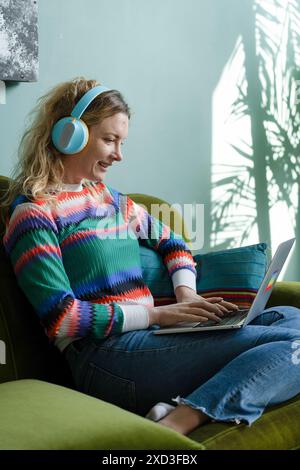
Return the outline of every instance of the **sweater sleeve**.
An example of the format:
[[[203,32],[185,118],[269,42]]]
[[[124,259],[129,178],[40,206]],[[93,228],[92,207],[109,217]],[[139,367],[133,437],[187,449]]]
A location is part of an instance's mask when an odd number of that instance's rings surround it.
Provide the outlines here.
[[[14,211],[7,226],[3,241],[6,252],[10,259],[19,285],[34,308],[49,338],[53,339],[85,337],[89,335],[98,338],[105,338],[113,334],[121,334],[124,322],[123,311],[118,303],[113,302],[109,304],[102,304],[77,299],[74,294],[64,267],[61,250],[58,239],[58,229],[50,213],[37,204],[31,203],[24,203],[17,206]]]
[[[162,256],[163,262],[167,268],[173,283],[174,290],[181,285],[189,287],[196,292],[196,276],[195,263],[191,252],[180,235],[176,234],[168,226],[164,224],[158,219],[151,215],[141,206],[133,201],[131,198],[127,197],[127,216],[132,229],[135,232],[140,244],[156,251]]]

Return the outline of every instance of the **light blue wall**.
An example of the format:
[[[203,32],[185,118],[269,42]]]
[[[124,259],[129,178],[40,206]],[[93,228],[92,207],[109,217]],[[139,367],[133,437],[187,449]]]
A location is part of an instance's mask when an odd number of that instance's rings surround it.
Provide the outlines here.
[[[108,1],[100,0],[39,0],[39,80],[34,83],[13,83],[7,86],[6,105],[0,105],[1,145],[0,174],[9,175],[16,160],[17,146],[23,131],[26,117],[38,98],[56,84],[80,75],[98,80],[102,83],[121,91],[133,110],[128,141],[124,147],[124,161],[112,168],[106,178],[107,183],[125,193],[138,192],[155,195],[174,203],[203,203],[205,207],[205,238],[204,251],[209,250],[211,199],[212,111],[212,97],[223,70],[231,55],[238,36],[248,34],[249,8],[254,0],[112,0]]]
[[[120,90],[128,101],[133,111],[128,142],[124,147],[125,157],[122,163],[112,168],[106,180],[108,184],[125,192],[138,192],[154,194],[173,203],[201,202],[205,204],[208,230],[209,224],[211,137],[211,106],[212,92],[228,59],[242,24],[246,22],[243,5],[249,0],[127,0],[88,0],[84,2],[80,0],[39,0],[39,80],[35,83],[21,83],[7,87],[7,105],[0,105],[1,139],[0,174],[9,175],[16,158],[16,149],[24,127],[25,117],[40,96],[57,83],[79,75],[97,79],[103,83]]]

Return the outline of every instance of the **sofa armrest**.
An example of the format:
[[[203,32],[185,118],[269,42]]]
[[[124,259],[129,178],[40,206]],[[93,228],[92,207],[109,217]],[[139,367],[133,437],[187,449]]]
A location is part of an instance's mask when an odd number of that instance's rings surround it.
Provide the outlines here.
[[[280,282],[277,282],[274,288],[270,298],[268,302],[267,307],[282,305],[294,306],[300,308],[300,282],[284,281]]]
[[[0,384],[0,414],[1,418],[0,433],[0,449],[11,450],[110,450],[117,449],[142,450],[157,449],[184,449],[199,450],[204,449],[202,445],[168,428],[111,404],[98,399],[64,387],[41,381],[28,379],[7,382]]]

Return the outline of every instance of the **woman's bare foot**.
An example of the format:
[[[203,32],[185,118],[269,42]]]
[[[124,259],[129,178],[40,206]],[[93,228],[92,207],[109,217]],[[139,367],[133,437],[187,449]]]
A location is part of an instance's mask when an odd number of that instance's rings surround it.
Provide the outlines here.
[[[187,405],[180,404],[166,416],[157,423],[173,429],[174,430],[184,435],[186,435],[210,419],[208,416],[201,411],[190,407]]]

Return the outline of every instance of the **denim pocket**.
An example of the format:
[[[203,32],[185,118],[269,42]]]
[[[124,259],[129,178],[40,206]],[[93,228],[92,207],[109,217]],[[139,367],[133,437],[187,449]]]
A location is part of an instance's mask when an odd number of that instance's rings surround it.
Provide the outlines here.
[[[135,382],[116,375],[90,362],[84,381],[83,387],[83,392],[132,412],[136,412],[136,403]]]

